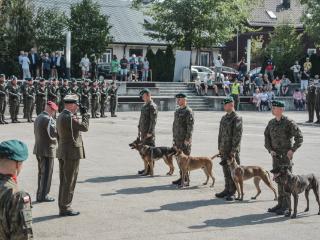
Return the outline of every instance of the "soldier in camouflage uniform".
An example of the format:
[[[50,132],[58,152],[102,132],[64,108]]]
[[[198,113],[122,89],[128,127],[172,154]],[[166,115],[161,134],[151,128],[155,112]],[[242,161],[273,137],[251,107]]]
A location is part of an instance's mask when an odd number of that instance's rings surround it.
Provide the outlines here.
[[[20,92],[22,95],[23,112],[23,118],[26,119],[27,119],[26,108],[27,110],[26,105],[26,100],[27,98],[25,94],[26,92],[25,90],[27,86],[27,82],[29,78],[25,78],[25,79],[26,80],[21,83],[19,89],[20,87]]]
[[[59,104],[59,113],[61,113],[64,108],[64,102],[63,100],[66,95],[68,95],[70,90],[69,89],[69,84],[68,79],[64,79],[63,82],[62,86],[60,86],[59,91],[60,96],[60,100],[58,106]]]
[[[117,103],[117,91],[118,89],[116,85],[116,82],[113,81],[111,86],[108,90],[108,96],[110,100],[110,107],[111,117],[117,117],[117,115],[115,114]]]
[[[108,92],[108,88],[105,82],[102,82],[100,88],[100,117],[106,117],[105,114],[105,110],[107,102]]]
[[[12,123],[20,123],[20,121],[18,121],[18,117],[20,100],[21,95],[19,86],[17,84],[17,78],[14,76],[13,75],[11,82],[11,83],[8,87],[7,85],[7,90],[9,97],[9,110]]]
[[[24,94],[23,94],[25,98],[25,111],[26,117],[28,122],[33,122],[32,117],[33,112],[34,108],[35,100],[35,95],[36,93],[34,85],[33,87],[33,82],[31,78],[28,78],[27,80],[26,78],[27,84],[24,89]]]
[[[19,189],[17,182],[17,177],[21,170],[23,162],[28,159],[28,150],[25,144],[17,140],[11,140],[7,141],[0,142],[0,240],[22,240],[33,239],[32,223],[31,200],[29,194]]]
[[[0,124],[7,124],[9,123],[5,121],[5,115],[4,117],[6,106],[6,91],[5,80],[5,76],[4,74],[0,74]]]
[[[58,104],[59,100],[59,89],[57,80],[54,78],[53,80],[52,78],[50,85],[48,87],[48,101],[54,102],[54,103]]]
[[[315,82],[316,90],[315,104],[315,108],[317,120],[315,123],[318,124],[320,124],[320,84],[318,81],[316,84]],[[316,76],[318,76],[317,74]]]
[[[140,93],[140,97],[144,100],[144,104],[141,109],[141,111],[138,128],[138,134],[141,139],[142,143],[149,146],[155,147],[155,128],[157,120],[158,110],[157,111],[157,106],[153,101],[151,97],[151,94],[149,89],[143,89]],[[137,174],[143,174],[145,170],[141,170],[137,172],[139,173]],[[149,169],[148,168],[147,175],[149,171]]]
[[[225,189],[221,192],[216,194],[216,197],[221,198],[227,197],[226,198],[227,201],[233,201],[236,190],[235,184],[232,179],[230,170],[227,164],[227,160],[234,156],[237,163],[240,164],[240,147],[243,129],[242,124],[242,119],[235,111],[234,100],[231,96],[224,99],[224,109],[226,113],[221,119],[220,124],[218,139],[218,149],[221,156],[221,160],[220,165],[222,165],[224,175],[225,183]]]
[[[89,81],[90,80],[86,79],[85,80],[82,87],[79,92],[80,93],[81,105],[87,108],[88,110],[89,108],[89,96],[90,92]]]
[[[47,99],[47,89],[45,85],[45,79],[41,78],[39,81],[39,84],[36,90],[36,101],[35,99],[36,105],[36,114],[38,115],[42,112],[44,111],[46,105]]]
[[[79,89],[77,81],[76,79],[72,79],[71,81],[72,83],[71,87],[69,89],[69,94],[75,94],[79,96],[80,87]]]
[[[275,118],[269,121],[264,133],[265,137],[265,147],[271,155],[273,160],[273,169],[284,167],[288,167],[291,172],[292,170],[292,160],[294,152],[301,146],[303,141],[303,137],[301,132],[297,124],[292,120],[283,115],[284,107],[284,103],[279,101],[272,101],[272,112]],[[278,204],[274,207],[267,210],[270,212],[274,212],[280,215],[286,214],[290,205],[290,193],[287,193],[284,189],[284,182],[280,181],[278,184]],[[294,138],[294,142],[292,145],[292,138]]]
[[[184,93],[180,93],[176,95],[177,103],[179,107],[176,110],[174,116],[173,129],[172,127],[173,135],[173,145],[177,148],[182,150],[184,154],[189,155],[190,155],[191,151],[192,138],[194,122],[194,115],[191,108],[187,105],[187,97]],[[180,173],[180,177],[179,179],[172,182],[174,184],[181,185],[181,170]]]
[[[90,89],[91,103],[91,117],[93,118],[97,118],[97,112],[99,104],[100,92],[97,82],[98,81],[93,81],[92,85]]]
[[[315,106],[316,98],[316,87],[313,82],[310,81],[310,84],[307,89],[307,97],[306,95],[307,107],[309,116],[309,120],[305,123],[313,123],[314,117]]]

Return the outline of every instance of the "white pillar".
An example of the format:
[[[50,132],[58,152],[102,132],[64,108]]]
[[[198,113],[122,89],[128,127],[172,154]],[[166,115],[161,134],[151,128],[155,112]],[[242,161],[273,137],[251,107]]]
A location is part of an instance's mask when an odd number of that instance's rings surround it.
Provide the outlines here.
[[[66,64],[67,74],[67,78],[71,79],[69,78],[72,76],[70,76],[71,60],[71,33],[69,30],[66,34]]]
[[[251,69],[251,39],[248,39],[247,42],[247,71],[249,72]]]

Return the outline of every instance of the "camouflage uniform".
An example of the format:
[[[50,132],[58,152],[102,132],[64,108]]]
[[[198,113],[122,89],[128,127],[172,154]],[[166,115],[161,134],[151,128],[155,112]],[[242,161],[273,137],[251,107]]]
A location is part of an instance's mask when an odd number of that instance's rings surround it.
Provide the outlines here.
[[[98,86],[94,86],[96,87],[92,87],[90,88],[91,102],[91,114],[92,118],[97,118],[97,114],[99,99],[100,92]]]
[[[102,86],[100,89],[100,95],[101,93],[100,100],[100,115],[101,117],[105,117],[105,110],[107,101],[108,93],[108,89],[106,87]]]
[[[41,86],[39,85],[36,91],[36,101],[35,99],[36,105],[36,114],[38,115],[43,111],[44,111],[47,99],[46,100],[47,92],[47,88],[45,86]]]
[[[61,113],[64,108],[64,102],[63,100],[66,95],[68,95],[70,90],[68,86],[66,86],[62,85],[59,89],[60,98],[59,105],[59,113]]]
[[[33,239],[32,222],[31,203],[30,195],[23,191],[19,191],[16,183],[11,176],[0,174],[0,239],[3,240]]]
[[[25,107],[26,110],[25,111],[26,117],[28,121],[28,122],[32,122],[32,116],[34,108],[35,100],[35,87],[32,85],[27,85],[24,90],[25,104],[26,104]]]
[[[7,89],[9,97],[9,109],[12,122],[18,122],[17,117],[18,117],[20,100],[20,89],[17,84],[16,86],[10,85],[11,86],[7,86]]]
[[[230,196],[234,195],[236,188],[231,176],[230,170],[227,164],[227,159],[229,159],[232,154],[234,155],[236,160],[239,165],[240,163],[240,149],[243,127],[242,118],[234,111],[230,112],[232,113],[228,113],[223,116],[220,122],[220,125],[218,139],[218,149],[221,155],[221,163],[223,170],[225,181],[225,187],[224,192]]]
[[[277,154],[273,158],[273,170],[281,166],[288,166],[291,171],[292,169],[292,163],[290,159],[288,159],[287,154],[289,150],[295,151],[302,145],[303,139],[302,133],[296,123],[284,116],[278,122],[275,118],[269,121],[264,133],[265,137],[265,147],[269,152],[273,151]],[[284,183],[279,181],[278,186],[278,207],[283,209],[287,209],[289,205],[290,198],[290,194],[284,191]],[[294,138],[294,144],[292,144],[292,138]]]
[[[307,122],[313,122],[314,118],[315,105],[316,97],[316,86],[312,85],[308,86],[306,99],[307,103],[307,107],[309,115],[309,121]]]
[[[155,127],[157,120],[157,115],[158,113],[157,106],[153,101],[149,101],[151,102],[146,103],[142,106],[141,111],[138,128],[139,133],[142,140],[145,145],[154,146],[155,146]],[[148,133],[149,134],[153,136],[149,138],[146,138]]]
[[[178,108],[175,112],[173,126],[173,144],[178,148],[182,150],[186,155],[190,155],[191,151],[191,143],[193,130],[194,122],[194,115],[192,111],[192,109],[187,106],[183,108]],[[188,145],[185,144],[185,141],[190,141],[190,144]]]
[[[4,83],[0,83],[0,124],[3,123],[1,124],[5,123],[5,117],[4,117],[6,106],[6,87]]]
[[[111,116],[115,116],[115,114],[117,103],[117,91],[118,89],[114,87],[111,86],[108,90],[108,95],[110,98],[110,108]]]
[[[81,100],[81,105],[87,108],[88,110],[89,108],[89,100],[90,88],[88,87],[82,87],[80,91],[79,90],[81,98],[80,102]]]
[[[315,104],[315,108],[317,120],[316,123],[320,124],[320,86],[317,86],[316,91]]]
[[[55,85],[50,85],[48,88],[48,101],[51,101],[57,104],[59,100],[59,87]]]

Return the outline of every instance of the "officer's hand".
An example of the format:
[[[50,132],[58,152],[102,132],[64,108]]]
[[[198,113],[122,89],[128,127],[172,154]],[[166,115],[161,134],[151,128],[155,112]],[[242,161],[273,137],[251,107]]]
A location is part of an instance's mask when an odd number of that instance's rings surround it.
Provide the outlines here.
[[[276,152],[272,151],[270,151],[271,156],[274,157],[276,156]]]
[[[292,160],[294,152],[291,150],[289,150],[287,154],[288,159],[291,160]]]
[[[146,138],[151,138],[152,136],[152,134],[148,133],[146,136]]]

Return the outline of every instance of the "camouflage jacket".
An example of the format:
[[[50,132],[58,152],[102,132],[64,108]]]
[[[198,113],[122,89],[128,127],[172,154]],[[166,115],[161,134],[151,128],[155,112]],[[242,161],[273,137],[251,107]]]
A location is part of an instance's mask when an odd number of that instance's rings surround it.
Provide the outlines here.
[[[34,86],[26,86],[24,89],[24,90],[23,94],[24,98],[31,100],[36,98],[35,97],[36,91]]]
[[[314,102],[315,100],[316,90],[316,86],[312,85],[311,85],[309,86],[308,86],[306,98],[307,102]]]
[[[192,111],[192,109],[187,106],[187,107],[182,108],[178,108],[175,112],[173,126],[173,130],[172,128],[173,134],[173,140],[175,144],[183,143],[183,142],[187,140],[188,141],[192,139],[193,128],[194,124],[194,115]]]
[[[3,82],[3,84],[0,83],[0,98],[2,99],[6,97],[6,86]]]
[[[220,122],[219,132],[218,139],[218,148],[221,154],[239,153],[240,152],[240,148],[242,136],[243,128],[242,118],[235,112],[233,110],[233,112],[225,114],[222,118]]]
[[[45,87],[41,87],[39,86],[36,91],[36,101],[39,101],[46,100],[47,92],[47,88]]]
[[[105,102],[107,98],[108,94],[108,88],[104,87],[101,87],[100,90],[101,96],[100,100],[101,102]]]
[[[303,139],[302,133],[296,123],[292,120],[291,120],[284,116],[282,116],[281,120],[277,121],[275,118],[269,121],[264,133],[265,137],[265,147],[269,152],[274,151],[278,153],[287,153],[290,149],[295,151],[302,145]],[[294,138],[294,142],[292,145],[292,138]]]
[[[18,190],[18,186],[11,177],[6,175],[0,174],[0,240],[22,240],[33,239],[32,222],[31,204],[31,200],[30,195],[26,193]]]
[[[11,86],[7,86],[7,90],[9,97],[9,101],[11,101],[15,100],[15,101],[20,99],[21,93],[20,95],[20,90],[19,86],[15,86],[9,85]]]
[[[57,101],[59,96],[58,95],[59,88],[58,86],[50,85],[48,88],[48,101],[58,102]]]
[[[63,100],[65,96],[69,94],[70,90],[69,87],[63,86],[62,85],[59,89],[59,93],[60,93],[61,100]]]
[[[110,96],[110,98],[116,98],[117,96],[117,90],[119,89],[111,87],[108,89],[108,96]]]
[[[152,101],[150,101],[150,102],[143,105],[141,109],[141,111],[138,128],[142,138],[146,138],[145,137],[148,133],[153,135],[154,137],[155,135],[155,128],[157,120],[157,113],[158,115],[157,105]]]
[[[92,87],[90,89],[90,94],[92,99],[98,99],[98,98],[100,94],[100,90],[97,86],[96,88]]]

